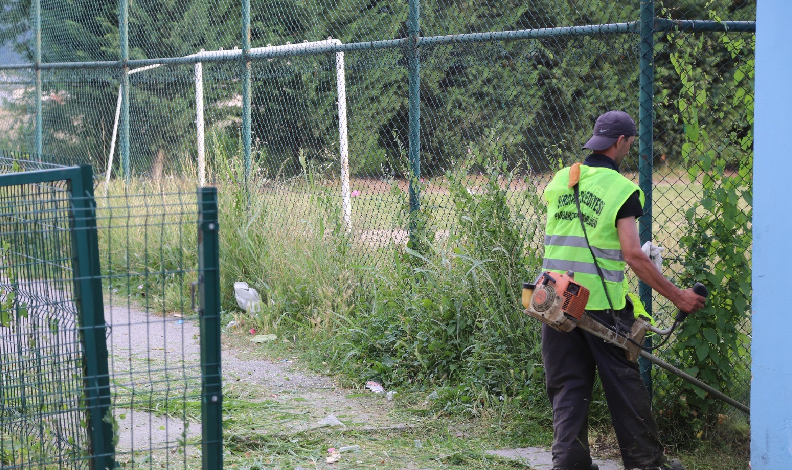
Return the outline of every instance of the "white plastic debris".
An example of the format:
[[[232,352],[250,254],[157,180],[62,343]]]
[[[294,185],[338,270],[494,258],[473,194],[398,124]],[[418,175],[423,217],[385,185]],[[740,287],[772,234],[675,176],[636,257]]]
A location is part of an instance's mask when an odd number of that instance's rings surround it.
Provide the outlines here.
[[[237,326],[238,324],[238,322],[234,320],[233,320],[229,322],[226,327],[226,330],[229,330]]]
[[[432,393],[427,396],[427,400],[437,400],[439,399],[439,395],[437,391],[433,391]]]
[[[331,414],[321,420],[317,424],[320,426],[329,426],[331,427],[340,426],[344,428],[347,427],[333,414]]]
[[[392,391],[387,391],[386,396],[386,397],[388,401],[392,401],[393,397],[398,393],[396,391],[390,390]]]
[[[643,245],[641,249],[651,260],[658,270],[662,271],[662,252],[665,248],[655,245],[650,241],[646,241]]]
[[[253,288],[248,286],[247,282],[234,282],[234,288],[235,298],[240,308],[249,313],[254,313],[260,310],[261,306],[261,298],[258,292]]]
[[[367,389],[368,389],[377,394],[381,394],[386,392],[383,386],[377,382],[373,381],[367,381],[365,387]]]

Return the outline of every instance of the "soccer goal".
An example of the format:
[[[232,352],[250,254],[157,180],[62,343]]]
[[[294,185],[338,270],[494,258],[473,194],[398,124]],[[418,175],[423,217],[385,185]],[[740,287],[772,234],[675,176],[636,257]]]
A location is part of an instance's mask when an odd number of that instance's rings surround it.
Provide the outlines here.
[[[342,216],[344,227],[348,232],[351,228],[351,200],[349,174],[347,117],[346,108],[346,88],[344,51],[336,51],[337,102],[339,122],[339,151],[341,175]],[[230,58],[242,58],[242,51],[238,49],[204,51],[188,56],[199,59],[195,64],[195,81],[196,141],[198,172],[198,184],[203,187],[206,183],[205,134],[204,101],[203,62],[226,61]],[[289,53],[318,51],[343,44],[339,39],[329,38],[321,41],[251,48],[248,55],[256,58],[289,55]],[[105,177],[107,185],[110,181],[122,103],[122,86],[119,90],[112,136]],[[160,67],[164,64],[153,64],[147,66],[129,70],[129,76]]]

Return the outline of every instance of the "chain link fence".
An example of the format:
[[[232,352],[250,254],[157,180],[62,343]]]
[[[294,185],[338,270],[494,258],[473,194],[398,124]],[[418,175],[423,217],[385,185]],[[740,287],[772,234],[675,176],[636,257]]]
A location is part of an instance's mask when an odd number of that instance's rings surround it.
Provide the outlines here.
[[[540,192],[554,170],[586,156],[580,147],[590,133],[595,117],[608,109],[626,109],[638,122],[642,136],[621,171],[641,184],[648,197],[640,235],[666,248],[664,273],[680,285],[704,280],[717,296],[704,316],[713,322],[690,323],[701,330],[708,343],[689,341],[661,353],[695,375],[732,389],[738,399],[747,400],[749,387],[750,284],[734,273],[750,266],[750,253],[741,265],[732,259],[750,252],[750,210],[753,38],[756,2],[752,0],[668,1],[545,0],[526,2],[412,1],[408,2],[180,0],[168,3],[13,0],[0,13],[0,148],[58,156],[58,162],[89,162],[106,183],[148,181],[160,189],[187,181],[246,188],[274,221],[296,229],[323,204],[329,225],[336,226],[363,265],[387,265],[392,251],[414,239],[418,226],[430,226],[429,238],[440,245],[454,239],[460,217],[451,181],[465,188],[474,200],[491,189],[492,174],[509,203],[513,219],[528,234],[523,249],[529,259],[541,259],[541,204],[527,195]],[[672,317],[671,305],[642,289],[642,298],[662,324]],[[655,371],[656,398],[672,401],[673,379]],[[726,345],[710,335],[728,330]],[[692,360],[673,359],[684,353]],[[246,209],[242,199],[233,207]],[[731,376],[721,377],[731,364]]]

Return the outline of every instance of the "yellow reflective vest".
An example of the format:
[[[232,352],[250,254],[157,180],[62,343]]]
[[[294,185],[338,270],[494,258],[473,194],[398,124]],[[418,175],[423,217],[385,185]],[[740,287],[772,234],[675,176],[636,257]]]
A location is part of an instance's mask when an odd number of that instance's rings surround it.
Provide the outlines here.
[[[640,203],[644,204],[644,195],[637,185],[612,169],[581,165],[579,189],[580,205],[589,242],[602,272],[614,309],[625,308],[628,284],[625,274],[625,264],[615,223],[618,211],[635,191],[639,191]],[[575,201],[573,189],[568,187],[570,168],[565,168],[557,173],[544,191],[544,197],[547,202],[547,221],[545,234],[543,270],[558,272],[574,271],[577,282],[589,289],[590,295],[586,309],[603,310],[610,308],[606,295],[584,235]]]

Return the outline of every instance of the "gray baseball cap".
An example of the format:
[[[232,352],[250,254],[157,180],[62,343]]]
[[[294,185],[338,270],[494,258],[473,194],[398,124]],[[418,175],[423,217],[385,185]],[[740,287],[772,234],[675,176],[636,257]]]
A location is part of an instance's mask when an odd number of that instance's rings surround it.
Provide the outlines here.
[[[622,134],[626,137],[638,135],[634,121],[626,112],[615,110],[611,110],[599,116],[595,123],[592,136],[582,148],[597,151],[605,150],[614,144]]]

